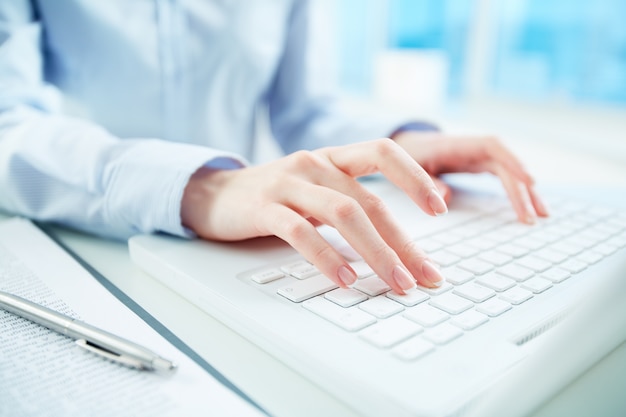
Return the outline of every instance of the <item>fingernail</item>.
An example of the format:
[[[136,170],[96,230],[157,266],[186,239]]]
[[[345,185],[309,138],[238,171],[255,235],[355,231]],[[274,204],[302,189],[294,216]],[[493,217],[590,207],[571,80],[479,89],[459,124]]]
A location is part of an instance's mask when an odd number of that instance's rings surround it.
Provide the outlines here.
[[[425,260],[422,264],[422,273],[425,279],[431,283],[435,287],[440,287],[443,283],[443,277],[441,273],[437,267],[429,260]]]
[[[350,270],[350,269],[345,266],[341,266],[338,270],[338,276],[342,283],[343,282],[348,287],[352,285],[356,282],[357,278],[356,274]]]
[[[409,273],[405,268],[397,264],[393,269],[392,276],[398,286],[402,289],[406,291],[416,287],[416,281]]]
[[[438,216],[446,214],[448,211],[447,206],[443,198],[439,192],[434,188],[430,192],[428,198],[428,203],[434,213]]]

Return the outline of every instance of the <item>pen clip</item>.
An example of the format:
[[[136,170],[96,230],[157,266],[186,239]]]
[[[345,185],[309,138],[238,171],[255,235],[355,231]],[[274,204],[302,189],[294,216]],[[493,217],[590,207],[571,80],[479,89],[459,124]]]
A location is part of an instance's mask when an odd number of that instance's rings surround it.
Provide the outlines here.
[[[104,348],[95,344],[84,339],[79,339],[74,342],[80,347],[97,355],[118,363],[134,368],[143,369],[145,368],[143,364],[139,361],[129,357],[122,355],[110,350]]]

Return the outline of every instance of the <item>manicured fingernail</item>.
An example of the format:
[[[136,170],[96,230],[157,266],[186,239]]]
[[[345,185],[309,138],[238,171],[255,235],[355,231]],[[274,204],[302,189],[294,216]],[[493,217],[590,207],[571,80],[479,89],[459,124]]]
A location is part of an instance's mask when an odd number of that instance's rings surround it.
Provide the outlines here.
[[[440,287],[443,283],[443,277],[441,273],[437,267],[429,260],[425,260],[422,264],[422,273],[424,278],[428,281],[435,287]]]
[[[434,188],[430,192],[428,198],[428,203],[434,213],[438,216],[446,214],[448,211],[447,206],[443,198],[439,192]]]
[[[416,281],[405,268],[399,265],[396,265],[393,270],[392,274],[393,278],[398,286],[402,289],[406,291],[416,287]]]
[[[346,286],[350,286],[352,285],[356,282],[357,278],[356,274],[349,269],[345,266],[341,266],[338,270],[338,276],[342,283],[343,282]]]

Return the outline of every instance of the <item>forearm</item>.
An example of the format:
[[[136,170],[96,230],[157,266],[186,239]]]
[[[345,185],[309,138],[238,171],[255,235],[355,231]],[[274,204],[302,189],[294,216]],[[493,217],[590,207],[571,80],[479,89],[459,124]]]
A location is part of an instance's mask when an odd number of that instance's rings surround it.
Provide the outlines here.
[[[211,149],[153,139],[122,140],[93,124],[70,118],[45,114],[28,108],[20,108],[0,114],[0,187],[3,191],[0,197],[0,207],[10,212],[41,220],[58,222],[95,233],[123,238],[138,232],[162,231],[180,235],[186,234],[180,218],[180,203],[184,188],[189,178],[200,166],[223,155]],[[233,158],[231,164],[239,166],[243,163]]]

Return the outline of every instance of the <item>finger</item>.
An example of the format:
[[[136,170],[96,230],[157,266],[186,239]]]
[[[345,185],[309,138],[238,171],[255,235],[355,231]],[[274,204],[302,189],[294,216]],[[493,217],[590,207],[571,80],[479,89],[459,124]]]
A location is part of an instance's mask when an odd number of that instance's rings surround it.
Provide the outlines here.
[[[396,252],[402,262],[419,284],[428,287],[440,286],[443,279],[440,271],[428,257],[426,253],[417,246],[397,222],[391,212],[381,199],[369,191],[359,183],[341,172],[333,181],[333,185],[336,190],[355,199],[363,209],[376,230],[391,249]]]
[[[402,294],[406,290],[413,288],[416,284],[415,278],[411,275],[396,252],[389,246],[379,233],[362,207],[357,200],[340,192],[324,186],[303,182],[300,186],[289,190],[281,201],[295,212],[300,213],[305,213],[336,229],[346,240],[363,258],[379,277],[384,281],[396,292]]]
[[[541,217],[548,217],[549,213],[544,203],[534,188],[533,186],[528,187],[528,191],[531,203],[535,209],[536,213]]]
[[[516,178],[505,168],[501,166],[495,166],[494,171],[501,181],[508,195],[514,209],[520,221],[527,224],[535,224],[535,213],[530,208],[530,198],[528,194],[528,188]]]
[[[345,288],[355,283],[357,276],[355,272],[340,254],[322,237],[311,223],[293,210],[280,204],[273,204],[268,206],[261,217],[261,221],[268,232],[279,237],[288,243],[306,259],[313,264],[326,276],[341,287]]]
[[[494,138],[494,139],[487,141],[486,150],[491,159],[505,167],[518,179],[529,186],[534,184],[534,180],[530,174],[526,170],[520,160],[506,147],[498,140]]]
[[[443,198],[447,205],[449,204],[452,198],[452,188],[441,179],[437,177],[432,177],[432,179],[440,194]]]
[[[354,178],[376,172],[381,172],[392,182],[402,189],[424,212],[433,215],[439,215],[447,213],[447,207],[429,174],[398,145],[390,139],[379,139],[379,140],[321,150],[334,165],[342,171]]]

